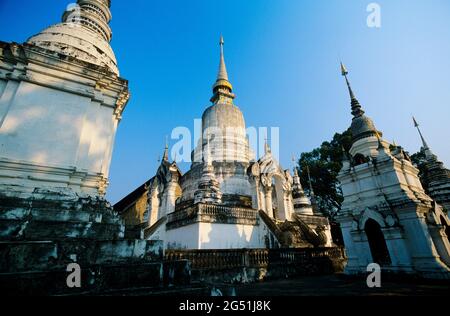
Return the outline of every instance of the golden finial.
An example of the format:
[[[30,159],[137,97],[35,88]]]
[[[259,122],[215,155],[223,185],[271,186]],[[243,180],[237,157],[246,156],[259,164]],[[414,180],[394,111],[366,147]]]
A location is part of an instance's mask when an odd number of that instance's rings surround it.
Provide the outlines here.
[[[348,73],[348,71],[345,66],[341,61],[340,63],[342,76],[346,76]]]
[[[229,81],[226,67],[225,63],[224,52],[224,39],[221,34],[219,43],[220,45],[220,59],[219,68],[215,84],[213,86],[213,91],[214,95],[211,99],[211,102],[215,103],[222,98],[222,103],[226,99],[230,104],[235,97],[232,91],[233,87]]]

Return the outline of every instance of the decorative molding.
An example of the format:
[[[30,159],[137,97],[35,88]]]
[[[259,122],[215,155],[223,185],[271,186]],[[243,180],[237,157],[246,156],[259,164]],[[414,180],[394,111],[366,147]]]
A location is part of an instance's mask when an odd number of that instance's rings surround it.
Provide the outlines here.
[[[211,205],[199,203],[183,209],[178,210],[168,215],[167,228],[169,230],[199,222],[208,223],[235,224],[251,225],[255,226],[259,224],[259,218],[257,210],[238,207],[232,207],[217,205]]]

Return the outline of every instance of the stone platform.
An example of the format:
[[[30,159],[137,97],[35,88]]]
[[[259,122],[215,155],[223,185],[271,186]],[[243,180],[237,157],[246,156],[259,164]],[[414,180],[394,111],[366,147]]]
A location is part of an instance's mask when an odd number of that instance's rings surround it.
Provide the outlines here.
[[[122,220],[112,209],[108,202],[100,198],[83,197],[66,191],[44,191],[37,189],[26,195],[12,191],[0,195],[0,292],[9,295],[60,295],[82,293],[94,294],[108,290],[119,290],[132,287],[141,287],[164,288],[170,285],[185,285],[190,283],[190,264],[187,260],[165,261],[163,254],[163,242],[159,240],[125,239],[125,227]],[[72,289],[67,286],[67,278],[73,270],[67,267],[74,262],[81,268],[81,289]]]

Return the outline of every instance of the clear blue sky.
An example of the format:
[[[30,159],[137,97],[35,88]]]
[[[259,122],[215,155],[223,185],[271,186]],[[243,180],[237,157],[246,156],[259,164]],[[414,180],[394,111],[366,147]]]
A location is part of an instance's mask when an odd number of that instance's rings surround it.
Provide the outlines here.
[[[112,0],[113,20],[111,24],[114,33],[112,45],[118,59],[121,75],[129,80],[132,96],[118,130],[111,169],[108,197],[112,202],[116,202],[155,173],[164,145],[164,138],[177,126],[193,127],[193,118],[199,118],[209,102],[218,64],[218,36],[223,32],[228,71],[237,96],[236,103],[244,113],[248,126],[280,126],[280,159],[285,168],[292,168],[291,155],[311,150],[349,126],[351,119],[348,95],[338,67],[339,59],[343,59],[350,71],[350,79],[356,94],[367,113],[389,141],[394,140],[412,154],[420,148],[420,141],[411,121],[411,114],[416,116],[433,151],[450,167],[450,0],[378,0],[382,10],[381,28],[368,28],[366,7],[372,0],[312,0],[308,1],[292,0],[171,0]],[[32,1],[0,0],[0,40],[22,42],[45,27],[58,21],[70,0],[36,0]]]

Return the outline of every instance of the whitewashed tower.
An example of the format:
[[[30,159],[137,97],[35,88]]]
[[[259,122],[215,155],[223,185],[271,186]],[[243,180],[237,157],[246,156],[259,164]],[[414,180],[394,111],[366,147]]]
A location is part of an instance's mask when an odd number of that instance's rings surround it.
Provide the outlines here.
[[[127,81],[119,77],[116,59],[109,43],[113,34],[108,24],[111,19],[110,0],[79,0],[77,5],[65,12],[61,23],[53,25],[32,37],[24,45],[0,43],[0,192],[10,195],[14,193],[29,194],[37,190],[47,190],[83,196],[104,196],[108,181],[108,175],[116,130],[129,96]]]
[[[345,78],[350,96],[353,117],[351,127],[353,141],[348,158],[344,159],[343,166],[338,176],[342,189],[344,200],[341,210],[337,218],[341,225],[348,261],[346,272],[350,274],[365,273],[369,263],[379,263],[384,271],[420,274],[424,277],[439,278],[450,278],[450,244],[445,232],[445,226],[442,208],[433,205],[432,200],[424,191],[418,176],[418,171],[413,165],[409,157],[401,147],[393,146],[382,139],[372,120],[366,116],[351,88],[345,67],[341,64],[342,74]]]
[[[108,24],[111,18],[110,0],[78,0],[77,4],[64,13],[61,23],[49,27],[22,44],[0,42],[0,259],[0,292],[24,295],[75,294],[77,289],[66,287],[66,274],[69,264],[76,263],[81,267],[81,292],[86,293],[129,287],[131,281],[127,277],[131,266],[135,269],[144,268],[146,276],[138,279],[139,286],[158,287],[162,284],[162,241],[147,241],[140,238],[143,232],[127,230],[123,221],[104,198],[116,129],[129,96],[128,82],[120,77],[114,54],[109,44],[112,34]],[[170,206],[170,194],[163,202]]]
[[[62,22],[51,26],[32,37],[24,44],[0,42],[0,229],[0,239],[51,240],[62,238],[94,238],[104,240],[124,237],[124,227],[120,218],[112,212],[112,208],[104,199],[116,130],[129,97],[128,82],[120,77],[115,57],[110,45],[112,33],[108,24],[111,19],[110,0],[78,0],[77,5],[71,7],[63,14]]]

